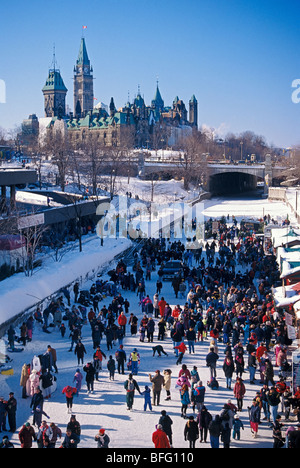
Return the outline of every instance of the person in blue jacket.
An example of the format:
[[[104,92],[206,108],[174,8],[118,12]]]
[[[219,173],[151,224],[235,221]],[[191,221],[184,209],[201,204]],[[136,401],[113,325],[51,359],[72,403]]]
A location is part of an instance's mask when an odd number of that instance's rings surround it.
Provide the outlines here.
[[[145,391],[141,392],[141,396],[142,394],[144,397],[144,411],[146,411],[147,410],[147,406],[149,406],[150,411],[152,411],[151,396],[151,390],[146,384],[145,389]]]

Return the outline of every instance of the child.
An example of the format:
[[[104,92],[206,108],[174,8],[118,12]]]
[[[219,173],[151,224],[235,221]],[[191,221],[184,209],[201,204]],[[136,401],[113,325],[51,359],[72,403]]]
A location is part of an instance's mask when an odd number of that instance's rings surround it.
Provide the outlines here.
[[[238,415],[237,414],[234,416],[233,427],[233,435],[232,433],[233,439],[237,438],[237,440],[240,440],[240,432],[242,428],[244,431],[244,426],[241,420],[240,420]]]
[[[146,385],[145,387],[145,391],[140,394],[144,396],[144,411],[146,411],[148,405],[151,412],[152,411],[151,396],[151,392],[150,388]]]
[[[144,326],[141,326],[140,329],[140,341],[143,342],[144,342],[145,336],[145,332],[146,330]]]
[[[81,373],[79,368],[78,368],[74,376],[73,382],[75,382],[75,387],[77,391],[76,395],[79,396],[79,392],[81,389],[82,381],[83,377],[82,373]]]
[[[61,323],[61,325],[59,329],[60,329],[60,332],[63,339],[64,337],[66,332],[66,328],[64,324],[65,323]]]
[[[109,372],[109,380],[114,380],[114,376],[116,368],[115,360],[111,357],[113,356],[111,354],[107,363],[107,368]]]

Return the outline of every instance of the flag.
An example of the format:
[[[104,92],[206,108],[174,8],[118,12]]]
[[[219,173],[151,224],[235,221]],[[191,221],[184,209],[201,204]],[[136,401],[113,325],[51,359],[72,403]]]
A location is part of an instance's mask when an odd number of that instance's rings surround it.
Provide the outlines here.
[[[93,99],[95,100],[99,100],[98,99],[94,97]]]
[[[81,28],[86,29],[87,29],[87,26],[84,26]]]

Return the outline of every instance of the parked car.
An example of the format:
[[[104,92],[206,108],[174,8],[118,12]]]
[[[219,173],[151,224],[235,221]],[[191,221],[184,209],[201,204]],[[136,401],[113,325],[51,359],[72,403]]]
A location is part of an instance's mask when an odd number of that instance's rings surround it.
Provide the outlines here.
[[[181,261],[177,261],[173,260],[175,261],[168,261],[162,268],[162,280],[166,281],[167,280],[173,280],[176,276],[180,276],[180,275],[183,271],[183,265]]]

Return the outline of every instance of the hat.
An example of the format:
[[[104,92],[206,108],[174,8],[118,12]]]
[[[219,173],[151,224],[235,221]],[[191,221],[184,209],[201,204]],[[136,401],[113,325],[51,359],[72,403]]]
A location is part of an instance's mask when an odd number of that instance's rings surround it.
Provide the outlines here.
[[[105,433],[105,429],[101,428],[99,431],[100,434],[104,434]]]

